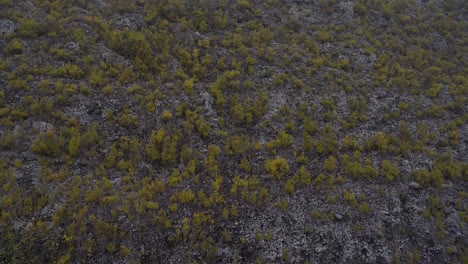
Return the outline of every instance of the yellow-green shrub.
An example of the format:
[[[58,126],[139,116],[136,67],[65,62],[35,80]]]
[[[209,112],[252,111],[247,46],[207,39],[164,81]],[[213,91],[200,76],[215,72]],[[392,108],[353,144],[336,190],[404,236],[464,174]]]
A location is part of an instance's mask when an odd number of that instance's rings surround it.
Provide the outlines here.
[[[61,138],[57,137],[54,130],[49,130],[39,135],[33,143],[31,147],[31,151],[36,154],[48,156],[56,157],[61,153],[64,142],[63,138]]]
[[[266,160],[265,164],[265,168],[267,172],[268,173],[274,178],[278,180],[283,176],[289,171],[289,165],[286,159],[278,157],[278,158]]]

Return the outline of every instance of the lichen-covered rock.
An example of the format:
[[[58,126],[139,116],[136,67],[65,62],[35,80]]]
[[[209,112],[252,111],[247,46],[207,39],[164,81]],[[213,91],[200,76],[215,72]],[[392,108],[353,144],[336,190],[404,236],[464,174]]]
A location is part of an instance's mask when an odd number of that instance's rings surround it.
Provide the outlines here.
[[[36,122],[35,122],[32,124],[33,128],[37,129],[38,131],[38,132],[42,133],[47,131],[50,130],[51,130],[55,127],[51,124],[46,122],[40,121]]]
[[[0,35],[4,36],[14,32],[16,30],[17,26],[17,24],[13,21],[6,19],[0,19]]]

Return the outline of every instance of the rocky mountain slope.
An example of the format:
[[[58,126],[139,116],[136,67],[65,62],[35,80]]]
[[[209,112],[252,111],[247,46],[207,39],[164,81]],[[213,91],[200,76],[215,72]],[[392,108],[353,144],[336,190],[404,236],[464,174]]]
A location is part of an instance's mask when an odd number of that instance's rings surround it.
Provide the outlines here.
[[[468,263],[468,111],[468,2],[460,0],[361,0],[351,1],[329,0],[253,0],[73,0],[0,0],[0,219],[0,263]]]

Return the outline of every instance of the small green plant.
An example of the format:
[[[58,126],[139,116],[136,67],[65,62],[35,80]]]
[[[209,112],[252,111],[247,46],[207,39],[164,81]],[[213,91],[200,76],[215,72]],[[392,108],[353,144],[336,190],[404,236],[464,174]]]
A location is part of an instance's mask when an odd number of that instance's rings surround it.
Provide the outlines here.
[[[21,41],[20,40],[20,39],[15,38],[10,41],[10,42],[5,48],[5,52],[12,55],[17,54],[21,54],[23,50],[23,46]]]
[[[189,95],[191,97],[195,96],[194,95],[194,80],[193,78],[185,81],[184,82],[182,86],[187,95]]]
[[[367,202],[363,202],[360,206],[359,209],[362,213],[366,213],[367,214],[372,212],[372,208],[370,206]]]
[[[101,92],[105,95],[108,96],[112,94],[113,94],[113,89],[111,85],[106,85],[106,86],[102,88]]]
[[[337,166],[337,161],[335,157],[331,156],[329,156],[324,162],[324,167],[327,171],[332,172],[334,172],[336,170]]]
[[[443,174],[441,170],[436,168],[431,171],[427,171],[429,170],[425,169],[416,170],[412,172],[412,175],[415,180],[419,183],[423,185],[437,187],[441,187],[444,183],[444,179]]]
[[[90,96],[92,92],[90,88],[88,86],[84,85],[80,85],[80,92],[81,94],[86,96]]]
[[[63,138],[57,137],[54,130],[49,130],[39,135],[33,143],[31,147],[31,151],[36,154],[47,156],[55,157],[59,156],[62,151],[62,145],[63,147],[65,142],[64,142]]]
[[[305,119],[303,124],[304,130],[308,135],[313,135],[317,132],[318,128],[318,127],[317,123],[313,120],[309,118]]]
[[[286,159],[278,157],[278,158],[266,160],[265,164],[265,168],[267,172],[268,173],[275,179],[279,180],[282,177],[289,171],[289,165]]]
[[[291,179],[288,179],[284,185],[285,192],[289,194],[292,194],[295,190],[295,179],[294,181],[291,177]]]
[[[350,150],[355,151],[357,150],[362,151],[362,147],[359,145],[358,141],[349,136],[348,136],[343,139],[343,148],[346,150]]]
[[[285,199],[283,199],[275,203],[275,206],[283,210],[286,210],[289,204],[287,200]]]
[[[289,134],[284,131],[281,131],[276,139],[271,140],[268,142],[266,144],[267,149],[271,151],[271,152],[275,152],[276,149],[283,149],[293,144],[293,136]]]
[[[323,219],[323,214],[319,211],[313,211],[310,213],[312,217],[316,219],[321,220]]]
[[[358,203],[356,199],[354,194],[353,193],[346,190],[343,190],[343,199],[348,202],[351,207],[355,207],[359,204]]]
[[[332,36],[330,32],[325,30],[322,30],[317,33],[317,38],[320,42],[324,43],[326,42],[330,42],[332,40]]]
[[[289,250],[287,248],[283,248],[285,249],[282,249],[282,253],[281,258],[284,262],[289,262]]]
[[[164,110],[161,115],[161,119],[164,121],[168,121],[172,119],[173,116],[171,112],[167,110]]]
[[[16,143],[16,139],[14,134],[11,132],[5,135],[0,137],[0,149],[5,150],[11,150],[15,147]]]
[[[198,131],[199,132],[201,137],[205,138],[209,135],[211,131],[211,127],[206,123],[204,118],[203,115],[200,115],[200,116],[196,122],[196,126]]]
[[[381,174],[386,177],[389,181],[393,181],[394,179],[394,178],[398,176],[400,172],[396,164],[393,163],[387,160],[384,160],[383,159],[382,164]]]
[[[13,162],[14,167],[17,168],[21,168],[23,165],[22,160],[18,159],[15,159]]]
[[[388,148],[390,143],[390,139],[389,136],[385,133],[380,133],[380,132],[372,135],[367,141],[365,145],[365,149],[371,151],[378,151],[382,154],[386,152]]]
[[[136,128],[138,125],[139,124],[137,116],[132,114],[124,114],[120,117],[119,122],[119,124],[124,127],[127,128]]]

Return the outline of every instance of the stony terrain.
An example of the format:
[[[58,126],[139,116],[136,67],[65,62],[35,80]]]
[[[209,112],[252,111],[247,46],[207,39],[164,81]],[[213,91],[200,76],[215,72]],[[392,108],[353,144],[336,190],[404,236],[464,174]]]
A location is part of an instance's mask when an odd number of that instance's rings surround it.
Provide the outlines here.
[[[460,0],[355,0],[264,1],[232,0],[73,0],[0,0],[0,263],[468,263],[468,105],[468,2]]]

